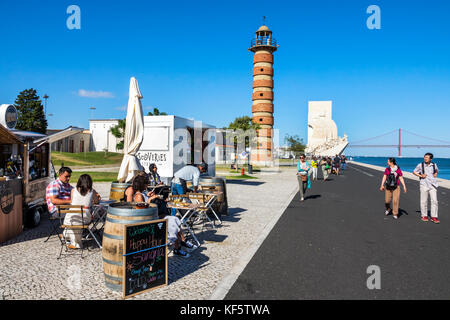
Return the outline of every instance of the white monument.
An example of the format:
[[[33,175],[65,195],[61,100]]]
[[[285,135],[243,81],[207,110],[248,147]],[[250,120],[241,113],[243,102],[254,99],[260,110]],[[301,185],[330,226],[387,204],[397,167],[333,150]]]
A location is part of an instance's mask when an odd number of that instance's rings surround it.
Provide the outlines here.
[[[347,137],[345,134],[343,138],[338,136],[336,123],[332,119],[332,101],[308,101],[308,141],[306,151],[306,153],[319,156],[333,156],[337,154],[341,154],[348,144]]]

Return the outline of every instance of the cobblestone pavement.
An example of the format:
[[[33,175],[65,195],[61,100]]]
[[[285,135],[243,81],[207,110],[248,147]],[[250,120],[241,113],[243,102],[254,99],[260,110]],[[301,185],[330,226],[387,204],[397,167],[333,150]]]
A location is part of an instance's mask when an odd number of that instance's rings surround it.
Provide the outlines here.
[[[215,230],[209,227],[202,230],[198,229],[196,233],[202,245],[187,259],[168,255],[169,285],[131,298],[132,299],[208,299],[218,284],[228,273],[239,258],[240,254],[253,243],[264,228],[297,186],[294,169],[286,169],[276,173],[261,173],[258,180],[236,181],[227,181],[229,208],[229,216],[222,216],[223,224]],[[50,222],[44,217],[40,225],[36,228],[24,231],[20,236],[0,246],[0,299],[51,299],[55,300],[66,299],[109,299],[121,299],[121,293],[111,291],[105,286],[101,250],[94,247],[89,251],[84,252],[85,259],[81,259],[79,255],[65,256],[57,260],[60,248],[59,238],[52,236],[48,242],[43,243],[50,231]],[[98,183],[94,186],[104,199],[108,197],[110,183]]]

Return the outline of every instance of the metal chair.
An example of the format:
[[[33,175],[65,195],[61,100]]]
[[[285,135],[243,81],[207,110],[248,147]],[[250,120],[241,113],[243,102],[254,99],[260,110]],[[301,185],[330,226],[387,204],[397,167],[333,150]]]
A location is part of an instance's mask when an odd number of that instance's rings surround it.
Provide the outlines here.
[[[86,230],[90,234],[97,244],[100,249],[101,246],[92,231],[89,227],[90,223],[86,224],[84,219],[85,215],[85,210],[83,205],[57,205],[59,215],[71,213],[72,214],[79,214],[81,218],[80,223],[82,224],[72,225],[61,224],[61,228],[64,230],[71,230],[74,232],[78,232],[81,236],[81,240],[82,244],[80,250],[81,248],[81,258],[83,258],[84,245],[84,241],[91,240],[89,239],[83,238],[83,234]],[[64,232],[62,232],[60,237],[61,245],[61,249],[58,258],[59,260],[61,257],[63,248],[65,248],[65,252],[69,251],[67,240]]]
[[[44,243],[48,241],[52,235],[59,235],[58,229],[60,229],[63,222],[64,216],[62,216],[58,208],[57,212],[57,216],[53,216],[49,211],[49,220],[52,227],[52,229],[49,234],[47,238],[44,242]]]

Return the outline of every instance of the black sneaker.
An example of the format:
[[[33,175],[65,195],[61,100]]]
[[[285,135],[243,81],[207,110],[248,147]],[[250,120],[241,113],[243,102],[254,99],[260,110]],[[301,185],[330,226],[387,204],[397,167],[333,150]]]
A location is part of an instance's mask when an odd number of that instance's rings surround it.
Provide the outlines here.
[[[173,251],[174,255],[177,255],[181,257],[186,258],[190,257],[190,254],[186,252],[181,249],[174,249]]]

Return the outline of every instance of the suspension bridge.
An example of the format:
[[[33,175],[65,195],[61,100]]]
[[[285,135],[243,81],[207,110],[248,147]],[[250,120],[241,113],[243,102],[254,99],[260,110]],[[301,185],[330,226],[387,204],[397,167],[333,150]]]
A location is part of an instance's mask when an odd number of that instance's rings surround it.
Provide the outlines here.
[[[399,128],[383,134],[355,142],[350,142],[347,148],[398,148],[398,156],[401,157],[403,148],[450,148],[450,141],[446,141],[417,134],[407,130]],[[424,139],[435,144],[402,144],[402,133],[406,133],[415,137],[415,138],[419,138]],[[398,132],[398,144],[366,144],[367,142],[382,138],[396,133]]]

